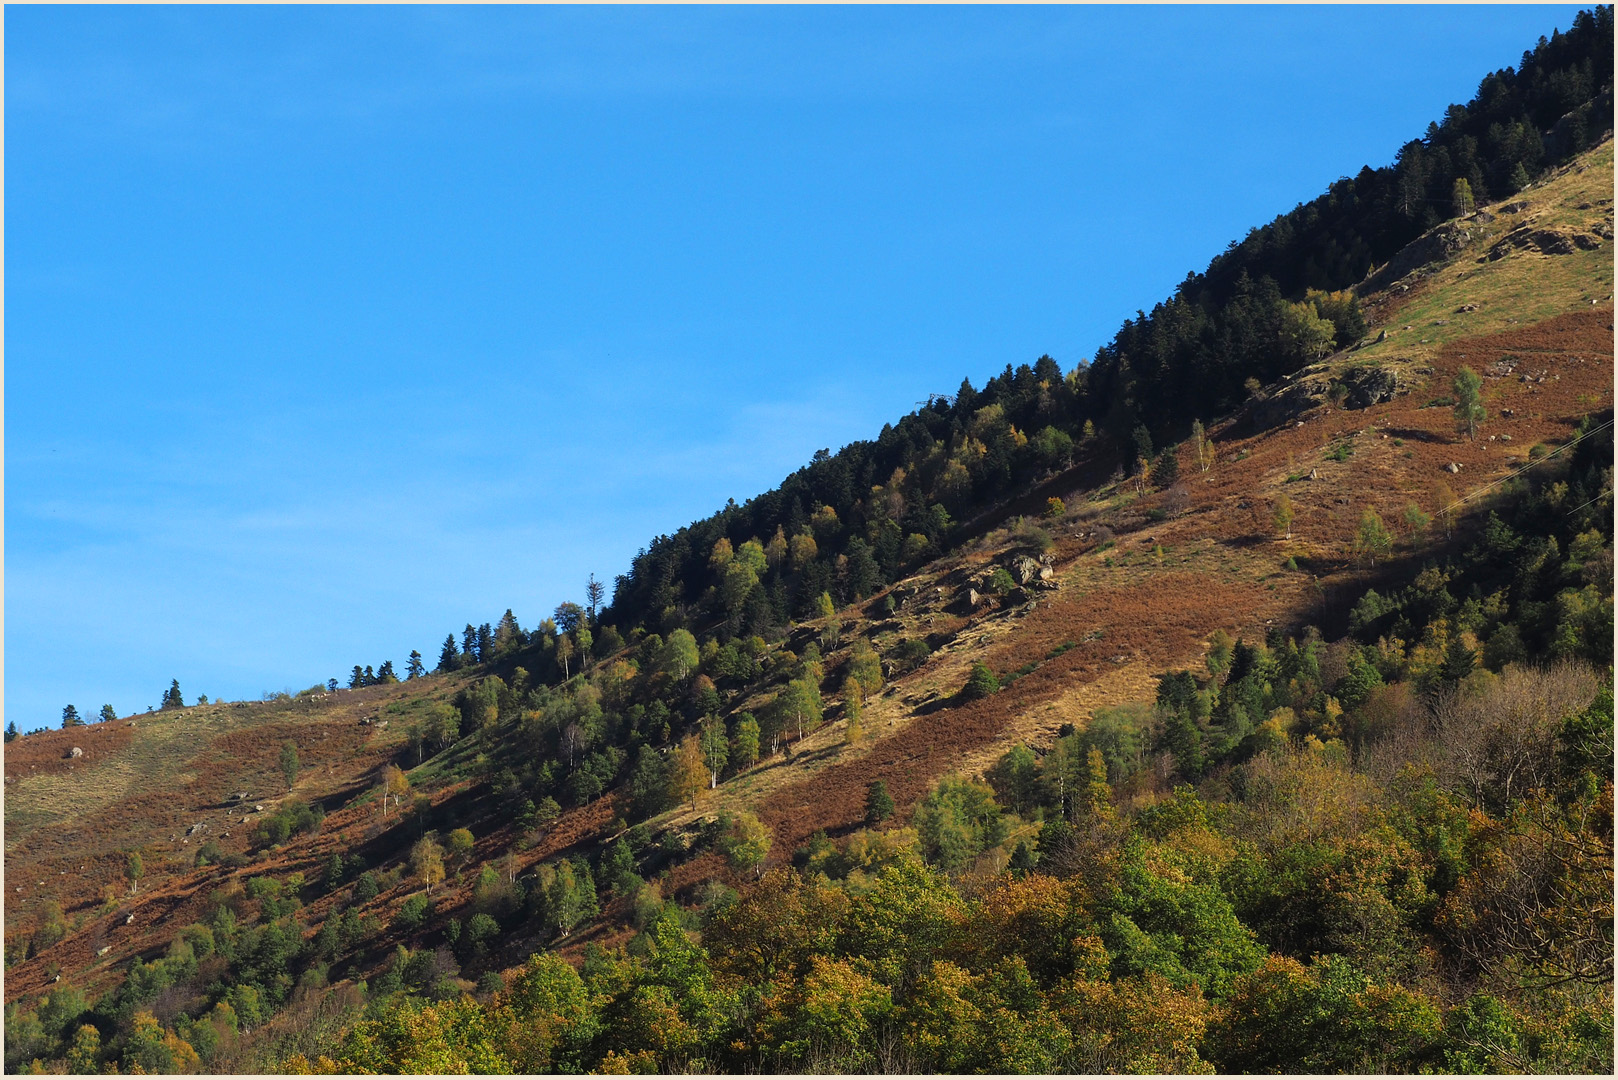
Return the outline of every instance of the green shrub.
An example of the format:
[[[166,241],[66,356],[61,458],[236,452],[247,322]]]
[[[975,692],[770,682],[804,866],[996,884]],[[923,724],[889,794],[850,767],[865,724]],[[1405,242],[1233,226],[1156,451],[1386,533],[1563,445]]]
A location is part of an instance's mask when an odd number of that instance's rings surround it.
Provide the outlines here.
[[[968,679],[961,693],[964,700],[971,701],[986,697],[1001,690],[1000,682],[986,664],[979,661],[974,663]]]
[[[390,928],[407,933],[413,933],[428,921],[432,913],[433,903],[425,894],[418,893],[411,896],[403,903],[390,924]]]

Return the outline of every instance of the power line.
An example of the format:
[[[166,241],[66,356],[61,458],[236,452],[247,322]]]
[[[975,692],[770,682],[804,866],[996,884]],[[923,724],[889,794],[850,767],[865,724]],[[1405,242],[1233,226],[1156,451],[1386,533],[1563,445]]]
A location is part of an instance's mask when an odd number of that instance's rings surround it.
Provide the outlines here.
[[[1550,459],[1564,450],[1576,445],[1584,439],[1612,426],[1614,421],[1610,420],[1605,423],[1584,433],[1554,449],[1538,460],[1532,461],[1507,475],[1494,481],[1441,509],[1439,514],[1447,514],[1452,510],[1469,502],[1495,487],[1511,480],[1539,464]]]
[[[1564,516],[1569,516],[1598,501],[1611,495],[1611,489],[1605,489],[1593,498],[1570,511]]]

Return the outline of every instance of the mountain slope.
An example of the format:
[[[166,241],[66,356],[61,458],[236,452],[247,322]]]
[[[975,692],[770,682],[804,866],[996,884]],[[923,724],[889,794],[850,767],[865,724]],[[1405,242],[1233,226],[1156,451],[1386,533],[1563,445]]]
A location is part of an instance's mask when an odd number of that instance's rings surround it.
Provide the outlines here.
[[[1216,633],[1251,642],[1316,628],[1335,641],[1368,587],[1386,592],[1471,543],[1489,509],[1519,497],[1508,479],[1568,441],[1585,415],[1610,413],[1612,402],[1612,146],[1610,137],[1524,190],[1420,236],[1368,276],[1359,299],[1371,327],[1340,350],[1260,389],[1230,415],[1209,424],[1214,461],[1203,472],[1190,445],[1174,450],[1178,479],[1158,486],[1124,475],[1116,439],[1080,437],[1068,465],[1036,473],[947,533],[949,552],[895,563],[904,573],[828,615],[798,620],[750,657],[745,633],[699,654],[696,670],[678,670],[654,624],[560,688],[541,685],[558,658],[552,630],[474,667],[403,683],[271,702],[214,704],[26,737],[5,746],[8,1001],[33,1000],[65,983],[96,993],[124,985],[131,960],[163,956],[182,927],[230,918],[268,927],[283,898],[239,892],[250,878],[273,879],[300,898],[302,987],[366,978],[379,987],[396,971],[396,947],[438,949],[480,909],[500,910],[500,933],[463,957],[465,975],[516,971],[535,950],[624,942],[637,919],[635,895],[615,896],[598,917],[562,927],[551,912],[489,908],[499,882],[533,884],[561,856],[590,856],[605,893],[607,845],[633,834],[637,871],[691,910],[715,904],[715,881],[745,890],[751,877],[713,849],[713,819],[726,812],[756,813],[774,838],[763,868],[790,864],[797,849],[860,831],[870,783],[883,781],[903,824],[945,774],[983,775],[1021,744],[1048,755],[1066,725],[1082,733],[1100,709],[1153,700],[1166,673],[1202,666]],[[611,762],[606,792],[576,786],[588,754],[644,746],[663,773],[712,712],[733,730],[746,713],[770,723],[793,676],[813,678],[826,722],[750,768],[727,768],[718,787],[648,809],[633,756]],[[292,1007],[211,1060],[216,1068],[278,1065],[288,1052],[322,1049],[296,1040],[311,1005],[288,969],[263,984]],[[431,892],[436,909],[414,924],[400,914],[423,889],[409,857],[422,836],[468,827],[476,845]],[[412,764],[430,723],[448,709],[481,725],[409,769],[412,789],[426,804],[387,809],[376,788],[389,763]],[[1429,519],[1460,518],[1455,529],[1412,530],[1374,565],[1353,552],[1367,510],[1395,527],[1413,502]],[[1115,791],[1125,816],[1164,802],[1184,770],[1173,754],[1155,751],[1149,766]],[[860,740],[848,743],[844,676],[865,641],[886,664],[882,688],[864,701]],[[1459,436],[1446,396],[1463,365],[1481,373],[1488,419],[1476,441]],[[202,962],[153,1008],[171,1026],[216,999]],[[1035,847],[1039,830],[1031,813],[957,879],[987,888],[1021,840]],[[294,799],[323,807],[317,829],[265,844],[249,836]],[[329,888],[322,880],[333,855],[362,860],[377,892],[361,897],[354,869]],[[133,1039],[133,1000],[100,1014],[108,1042]],[[1010,684],[976,702],[961,698],[975,663]],[[1392,387],[1392,396],[1360,409],[1338,405],[1337,387]],[[346,946],[314,944],[340,908],[360,929]],[[292,740],[302,765],[290,794],[279,771],[279,748]],[[691,620],[696,631],[752,628],[745,603],[729,626],[702,623],[719,594]],[[132,896],[125,877],[128,852],[140,852],[145,872]],[[999,594],[992,575],[1027,568],[1032,578]],[[1272,516],[1282,493],[1295,509],[1288,538]],[[191,865],[208,840],[231,865]],[[688,563],[711,558],[687,536]],[[480,713],[478,690],[487,688],[494,715]]]

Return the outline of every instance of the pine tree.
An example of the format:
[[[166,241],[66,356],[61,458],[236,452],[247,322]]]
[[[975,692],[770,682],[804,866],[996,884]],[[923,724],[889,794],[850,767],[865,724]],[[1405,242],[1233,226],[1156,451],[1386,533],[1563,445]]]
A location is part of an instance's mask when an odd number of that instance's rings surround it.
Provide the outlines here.
[[[1035,859],[1025,840],[1019,840],[1008,865],[1008,869],[1016,876],[1020,878],[1024,876],[1035,868]]]
[[[407,680],[413,680],[424,676],[425,670],[422,657],[418,650],[412,650],[409,656],[407,664]]]
[[[1151,471],[1151,481],[1154,487],[1165,489],[1172,487],[1179,477],[1179,467],[1177,455],[1173,447],[1165,450],[1159,455]]]
[[[171,687],[164,693],[160,708],[166,709],[184,708],[184,700],[177,679],[171,681]]]
[[[62,728],[66,729],[70,727],[83,726],[83,721],[72,704],[68,704],[63,710],[62,717]]]
[[[523,635],[520,627],[511,610],[507,609],[500,620],[494,632],[493,643],[494,655],[501,656],[516,650],[523,644]]]
[[[591,624],[595,622],[605,596],[605,586],[591,573],[587,579],[585,591],[587,616]]]
[[[452,672],[459,666],[460,652],[456,647],[454,635],[449,634],[442,647],[436,670],[441,673]]]
[[[375,683],[379,685],[390,685],[398,682],[391,660],[383,662],[376,671]]]
[[[894,810],[894,804],[883,781],[878,780],[869,784],[865,804],[865,821],[870,825],[876,825],[890,817]]]
[[[4,736],[4,741],[8,743],[19,737],[19,733],[14,720],[8,722]]]
[[[352,669],[348,685],[350,689],[362,688],[368,684],[366,680],[366,671],[359,665],[355,665]]]
[[[105,723],[109,723],[117,720],[117,713],[113,706],[109,704],[104,704],[101,708],[99,715],[100,722]]]

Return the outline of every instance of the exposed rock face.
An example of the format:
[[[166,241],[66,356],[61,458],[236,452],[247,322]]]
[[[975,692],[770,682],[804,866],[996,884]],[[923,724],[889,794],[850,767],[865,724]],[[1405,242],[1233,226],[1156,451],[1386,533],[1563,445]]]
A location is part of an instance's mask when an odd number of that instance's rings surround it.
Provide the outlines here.
[[[1265,430],[1288,423],[1305,412],[1324,404],[1327,380],[1319,377],[1305,380],[1292,381],[1273,394],[1251,402],[1248,407],[1249,414],[1256,429]]]
[[[1352,369],[1343,373],[1341,380],[1348,390],[1345,406],[1350,409],[1363,409],[1392,399],[1400,390],[1398,378],[1393,371],[1381,367],[1367,366]]]
[[[1595,250],[1601,246],[1602,239],[1596,235],[1564,229],[1535,229],[1529,226],[1524,226],[1508,234],[1492,247],[1485,258],[1490,261],[1501,259],[1515,251],[1530,250],[1549,255],[1569,255],[1578,250]]]
[[[1259,431],[1289,423],[1311,409],[1327,404],[1332,377],[1325,372],[1311,371],[1292,376],[1275,393],[1249,403],[1248,414]],[[1402,391],[1397,375],[1390,369],[1374,365],[1367,365],[1346,370],[1337,378],[1348,391],[1343,405],[1350,409],[1362,409],[1389,400]]]
[[[71,748],[68,756],[71,758],[82,758],[84,755],[84,751],[79,747],[75,746]]]
[[[1362,287],[1362,293],[1382,290],[1392,283],[1421,268],[1450,259],[1464,248],[1471,238],[1471,231],[1458,222],[1448,222],[1432,229],[1401,249],[1384,267],[1369,278]]]

